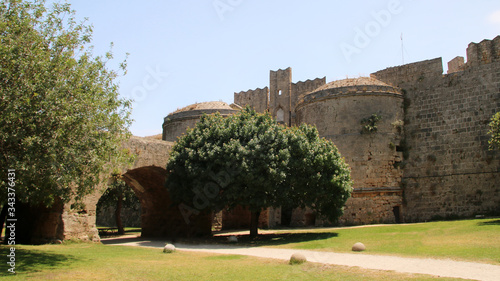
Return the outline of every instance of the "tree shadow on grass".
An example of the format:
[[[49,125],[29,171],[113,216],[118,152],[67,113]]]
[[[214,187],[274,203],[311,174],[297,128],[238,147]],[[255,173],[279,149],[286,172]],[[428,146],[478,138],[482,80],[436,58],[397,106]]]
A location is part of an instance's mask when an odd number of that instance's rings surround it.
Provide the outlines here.
[[[500,219],[498,220],[494,220],[490,221],[480,222],[479,221],[478,226],[495,225],[500,225]]]
[[[15,253],[15,273],[20,274],[32,273],[47,270],[58,268],[67,265],[79,259],[74,256],[47,252],[43,251],[22,249],[16,248]],[[0,248],[4,259],[7,259],[6,255],[8,254],[10,247],[4,246]],[[9,268],[7,268],[1,272],[0,271],[0,276],[5,275],[12,275],[6,270],[11,267],[3,261],[2,263]],[[4,256],[3,253],[7,253]]]
[[[273,246],[304,242],[312,241],[316,241],[329,239],[334,237],[338,237],[338,233],[328,232],[330,233],[292,233],[270,234],[261,234],[254,238],[253,238],[248,235],[238,235],[238,245],[245,244],[256,246]],[[217,239],[223,241],[227,241],[227,236],[218,236]]]

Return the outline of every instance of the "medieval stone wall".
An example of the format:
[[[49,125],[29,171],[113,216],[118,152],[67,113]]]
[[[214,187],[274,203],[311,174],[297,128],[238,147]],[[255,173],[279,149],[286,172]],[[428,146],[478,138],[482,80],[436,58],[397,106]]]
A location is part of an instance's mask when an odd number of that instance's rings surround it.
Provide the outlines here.
[[[421,221],[441,217],[472,216],[478,214],[486,214],[500,211],[500,153],[488,149],[488,124],[493,114],[500,110],[500,63],[497,56],[490,55],[499,48],[492,42],[484,41],[479,44],[472,43],[467,51],[468,60],[464,71],[458,71],[444,76],[439,71],[440,59],[387,69],[373,74],[377,78],[402,88],[405,94],[405,143],[403,148],[405,156],[403,180],[406,221]],[[482,58],[477,54],[485,54]]]
[[[350,167],[354,190],[353,195],[346,204],[345,214],[338,220],[343,224],[363,224],[377,222],[395,222],[396,218],[393,212],[393,208],[397,207],[401,208],[402,202],[400,189],[402,173],[399,164],[402,160],[402,154],[397,148],[400,144],[402,135],[403,109],[403,96],[394,88],[386,86],[352,86],[329,89],[310,94],[297,107],[297,120],[301,123],[316,125],[321,136],[333,141]],[[363,130],[363,121],[375,115],[381,118],[376,124],[377,129],[373,132],[367,132]],[[318,220],[318,224],[323,223]]]
[[[262,89],[259,88],[254,90],[243,91],[238,93],[234,93],[234,103],[239,105],[242,107],[249,106],[253,108],[258,112],[264,112],[268,110],[269,100],[269,89],[270,88],[266,87]]]
[[[279,122],[285,124],[289,126],[291,125],[291,120],[292,104],[291,106],[292,90],[291,84],[292,78],[292,73],[290,67],[284,70],[270,71],[270,93],[269,106],[268,110],[270,111],[272,116]]]
[[[348,199],[345,206],[344,213],[339,219],[339,224],[344,225],[353,225],[377,223],[397,223],[402,222],[402,207],[403,203],[402,196],[402,190],[398,187],[393,188],[379,189],[368,189],[358,190],[352,193],[352,197]]]
[[[500,36],[498,36],[492,40],[484,40],[479,43],[470,43],[467,49],[467,66],[470,67],[486,64],[496,61],[500,60]]]

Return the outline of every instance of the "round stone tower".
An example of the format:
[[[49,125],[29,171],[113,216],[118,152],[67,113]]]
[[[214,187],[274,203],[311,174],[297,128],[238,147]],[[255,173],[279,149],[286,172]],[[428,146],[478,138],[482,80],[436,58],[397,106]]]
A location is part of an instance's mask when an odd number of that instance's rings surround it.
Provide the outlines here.
[[[235,106],[231,106],[224,102],[218,101],[213,102],[207,102],[192,104],[169,114],[168,116],[164,118],[162,140],[171,141],[176,141],[178,137],[185,133],[188,128],[193,128],[200,119],[203,114],[210,114],[218,112],[223,116],[228,116],[237,112],[238,108]]]
[[[342,155],[351,168],[354,187],[354,191],[346,206],[341,222],[354,224],[380,222],[400,222],[402,207],[401,171],[399,165],[402,160],[401,144],[404,114],[403,109],[403,97],[399,89],[372,78],[364,77],[360,78],[340,80],[329,83],[303,96],[296,107],[297,122],[316,125],[320,135],[334,142]]]

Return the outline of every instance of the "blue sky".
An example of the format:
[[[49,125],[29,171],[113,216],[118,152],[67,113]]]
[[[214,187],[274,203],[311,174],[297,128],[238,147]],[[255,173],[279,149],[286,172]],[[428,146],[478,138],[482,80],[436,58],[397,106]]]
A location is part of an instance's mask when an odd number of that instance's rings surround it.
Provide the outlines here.
[[[466,56],[467,44],[500,35],[500,1],[435,1],[421,0],[343,1],[321,0],[314,1],[274,0],[161,0],[133,1],[87,0],[70,2],[80,18],[88,17],[94,28],[93,43],[96,55],[105,53],[113,41],[116,62],[109,66],[117,68],[119,62],[129,53],[127,75],[119,79],[121,96],[134,99],[132,115],[134,122],[130,129],[134,135],[145,136],[161,133],[163,118],[170,112],[196,102],[221,101],[232,103],[234,92],[265,87],[269,81],[269,71],[292,67],[293,82],[326,76],[327,82],[352,77],[366,76],[375,71],[402,64],[407,63],[442,57],[445,71],[447,62],[457,56]],[[400,46],[402,33],[404,46]]]

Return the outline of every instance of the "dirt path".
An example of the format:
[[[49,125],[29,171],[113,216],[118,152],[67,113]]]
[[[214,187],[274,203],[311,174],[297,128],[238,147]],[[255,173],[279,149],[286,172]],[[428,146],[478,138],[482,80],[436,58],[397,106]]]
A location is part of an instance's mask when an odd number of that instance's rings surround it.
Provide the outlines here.
[[[193,251],[214,253],[221,254],[230,254],[243,255],[284,260],[288,260],[293,253],[300,253],[304,255],[308,261],[326,264],[350,266],[355,266],[363,268],[379,270],[387,270],[405,273],[426,274],[436,276],[491,281],[500,281],[500,266],[487,264],[438,259],[408,258],[378,255],[371,255],[359,253],[339,253],[275,248],[259,247],[244,247],[225,245],[199,245],[175,244],[177,249],[183,251]],[[137,246],[145,247],[163,248],[166,241],[156,241],[130,237],[129,238],[113,239],[103,239],[103,244],[114,245]]]

